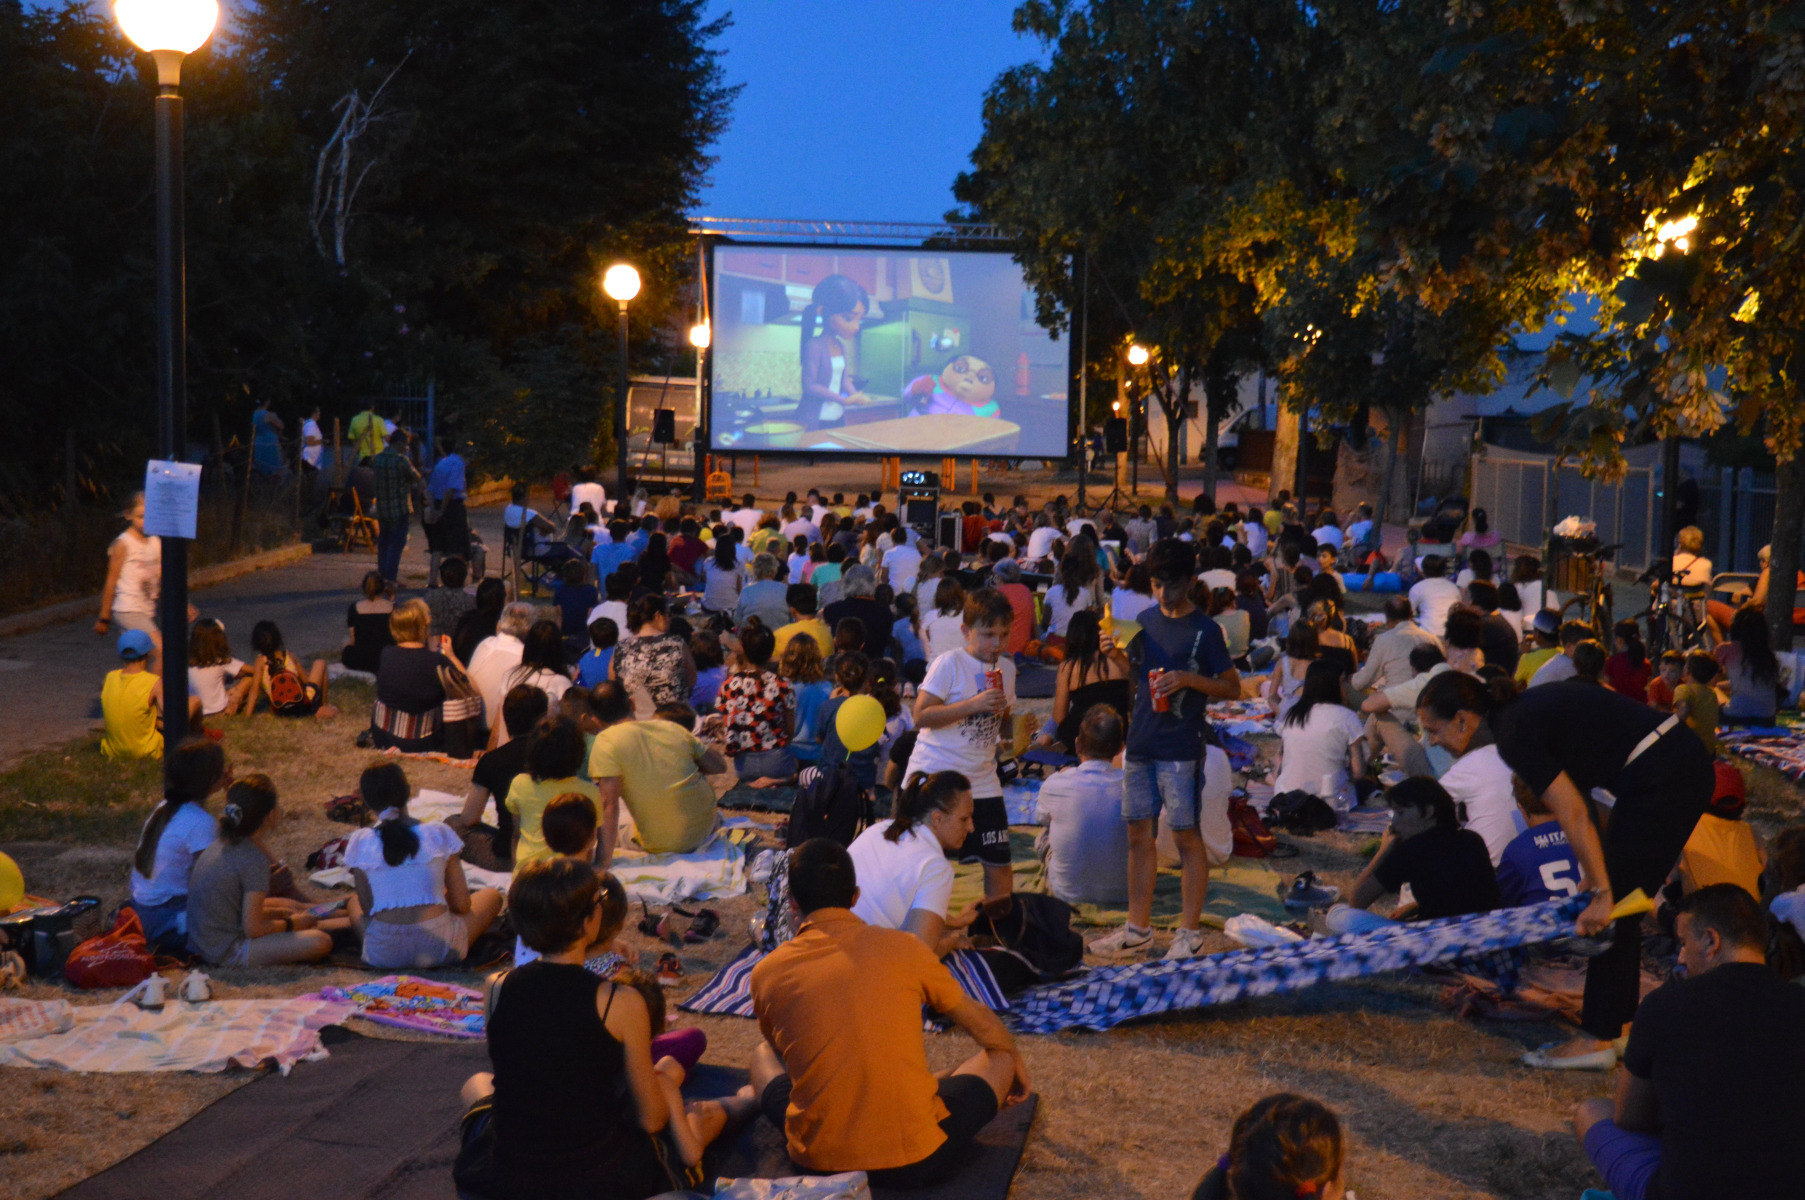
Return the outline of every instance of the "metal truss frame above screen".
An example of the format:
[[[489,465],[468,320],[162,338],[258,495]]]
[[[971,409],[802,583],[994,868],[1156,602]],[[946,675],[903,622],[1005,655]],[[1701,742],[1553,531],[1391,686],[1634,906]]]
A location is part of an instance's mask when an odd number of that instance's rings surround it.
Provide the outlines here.
[[[1068,461],[1072,452],[1076,340],[1066,331],[1047,331],[1036,323],[1033,294],[1001,238],[983,245],[921,245],[920,230],[952,231],[961,227],[917,225],[914,244],[836,243],[815,234],[810,242],[730,237],[716,232],[701,238],[711,340],[705,354],[707,447],[714,453],[820,458],[963,457]],[[819,225],[851,235],[856,224],[821,221]]]
[[[806,219],[694,217],[690,220],[692,237],[745,237],[763,240],[832,241],[921,243],[941,239],[956,242],[1006,243],[1014,240],[993,224],[870,222]]]

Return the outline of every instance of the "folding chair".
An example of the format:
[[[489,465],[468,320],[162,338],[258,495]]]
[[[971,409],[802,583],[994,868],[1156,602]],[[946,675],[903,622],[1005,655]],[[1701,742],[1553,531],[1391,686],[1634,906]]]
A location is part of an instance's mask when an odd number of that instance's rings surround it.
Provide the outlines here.
[[[724,502],[732,499],[732,476],[726,471],[715,471],[707,476],[705,487],[705,502],[719,501]]]
[[[361,506],[361,501],[356,491],[352,489],[348,491],[351,502],[351,512],[344,522],[342,530],[341,552],[349,552],[355,544],[362,542],[373,554],[378,553],[379,524],[374,518],[367,516]]]

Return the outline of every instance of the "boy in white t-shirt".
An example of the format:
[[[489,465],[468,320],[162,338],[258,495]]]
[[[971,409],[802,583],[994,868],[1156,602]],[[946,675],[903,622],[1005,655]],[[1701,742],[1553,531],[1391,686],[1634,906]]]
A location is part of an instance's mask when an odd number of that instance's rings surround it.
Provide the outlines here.
[[[951,769],[965,775],[972,785],[974,830],[959,853],[962,862],[982,862],[984,869],[986,910],[998,915],[1006,909],[1013,888],[1007,816],[997,769],[997,748],[1009,727],[1009,714],[1015,702],[1015,668],[1012,658],[1003,655],[1014,616],[1008,598],[992,588],[975,590],[967,597],[963,617],[964,648],[946,651],[933,659],[919,687],[913,715],[919,733],[904,778]]]

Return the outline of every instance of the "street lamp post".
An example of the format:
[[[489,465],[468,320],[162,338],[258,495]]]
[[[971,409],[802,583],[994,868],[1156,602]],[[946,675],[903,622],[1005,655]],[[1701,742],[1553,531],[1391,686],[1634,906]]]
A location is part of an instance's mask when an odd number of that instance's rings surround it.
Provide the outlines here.
[[[696,351],[695,399],[695,421],[692,432],[692,500],[699,504],[703,501],[705,492],[705,475],[703,427],[703,414],[706,408],[703,397],[704,382],[704,361],[712,339],[711,323],[705,318],[689,329],[689,341]]]
[[[159,452],[168,461],[181,461],[186,453],[185,270],[183,173],[183,103],[178,89],[183,58],[204,44],[216,25],[219,11],[215,0],[116,0],[115,15],[128,39],[155,58],[159,88],[155,103],[155,140]],[[161,592],[159,622],[163,644],[163,707],[166,744],[172,748],[188,734],[188,652],[187,539],[161,535]]]
[[[1133,392],[1129,392],[1128,441],[1130,472],[1130,495],[1138,499],[1138,443],[1141,430],[1140,426],[1144,410],[1144,398],[1147,388],[1144,380],[1142,398],[1137,401]],[[1137,369],[1145,367],[1151,357],[1150,352],[1145,346],[1135,343],[1129,346],[1126,353],[1127,362]]]
[[[629,389],[628,358],[628,304],[639,293],[641,285],[639,273],[630,264],[618,263],[607,268],[603,278],[603,291],[618,304],[618,357],[616,406],[614,427],[617,453],[617,503],[628,500],[628,430],[627,413]]]

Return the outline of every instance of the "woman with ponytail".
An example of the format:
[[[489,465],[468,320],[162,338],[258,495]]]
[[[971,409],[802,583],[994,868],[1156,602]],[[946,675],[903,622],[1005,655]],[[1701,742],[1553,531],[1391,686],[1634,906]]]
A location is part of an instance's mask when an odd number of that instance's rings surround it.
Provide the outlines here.
[[[1342,1179],[1346,1151],[1336,1114],[1319,1102],[1296,1094],[1280,1093],[1261,1099],[1234,1121],[1229,1150],[1197,1185],[1191,1200],[1338,1200],[1346,1194]]]
[[[363,770],[359,789],[366,806],[377,815],[378,825],[352,834],[344,858],[353,875],[360,912],[364,961],[375,968],[414,969],[453,965],[465,958],[471,944],[492,924],[501,909],[502,893],[489,887],[470,893],[459,858],[464,844],[457,832],[439,821],[423,825],[406,815],[410,786],[401,765],[384,761]]]
[[[218,839],[196,859],[190,879],[187,944],[190,951],[214,966],[244,967],[318,962],[332,950],[332,938],[313,917],[294,903],[270,896],[273,855],[266,844],[277,808],[277,791],[268,776],[254,773],[232,782],[226,790],[226,800],[218,826]]]
[[[148,940],[180,953],[185,946],[187,927],[186,911],[191,873],[197,857],[213,843],[217,835],[216,821],[204,806],[208,797],[226,786],[231,778],[223,751],[217,742],[199,736],[186,739],[169,754],[166,766],[167,783],[164,800],[153,811],[143,827],[130,874],[131,900]]]
[[[913,933],[940,956],[964,943],[962,931],[976,916],[975,906],[955,919],[947,918],[955,872],[947,854],[960,850],[974,829],[971,782],[956,770],[913,774],[897,795],[892,818],[869,826],[849,847],[860,892],[852,911],[870,925]]]
[[[1611,920],[1616,903],[1638,888],[1651,898],[1662,885],[1713,794],[1715,782],[1711,753],[1679,718],[1607,689],[1569,682],[1534,687],[1502,706],[1505,682],[1463,690],[1458,700],[1443,698],[1451,675],[1442,675],[1425,687],[1418,711],[1426,732],[1451,752],[1463,756],[1484,727],[1494,733],[1501,760],[1555,816],[1581,869],[1581,886],[1592,898],[1575,923],[1579,935],[1590,937],[1612,930],[1608,947],[1588,963],[1579,1036],[1563,1046],[1548,1045],[1525,1056],[1526,1066],[1558,1069],[1608,1069],[1618,1060],[1614,1045],[1639,1007],[1641,915]]]
[[[871,402],[854,384],[858,363],[857,339],[861,325],[870,308],[865,288],[845,275],[833,274],[825,277],[814,287],[809,305],[802,311],[800,348],[802,395],[794,419],[810,430],[842,426],[846,404],[866,404]]]
[[[1515,798],[1512,773],[1499,754],[1486,719],[1489,713],[1508,704],[1515,694],[1515,682],[1508,677],[1495,677],[1488,681],[1456,670],[1435,674],[1418,694],[1417,711],[1425,741],[1449,752],[1456,760],[1438,779],[1454,801],[1461,826],[1481,835],[1495,870],[1507,847],[1526,827]]]

